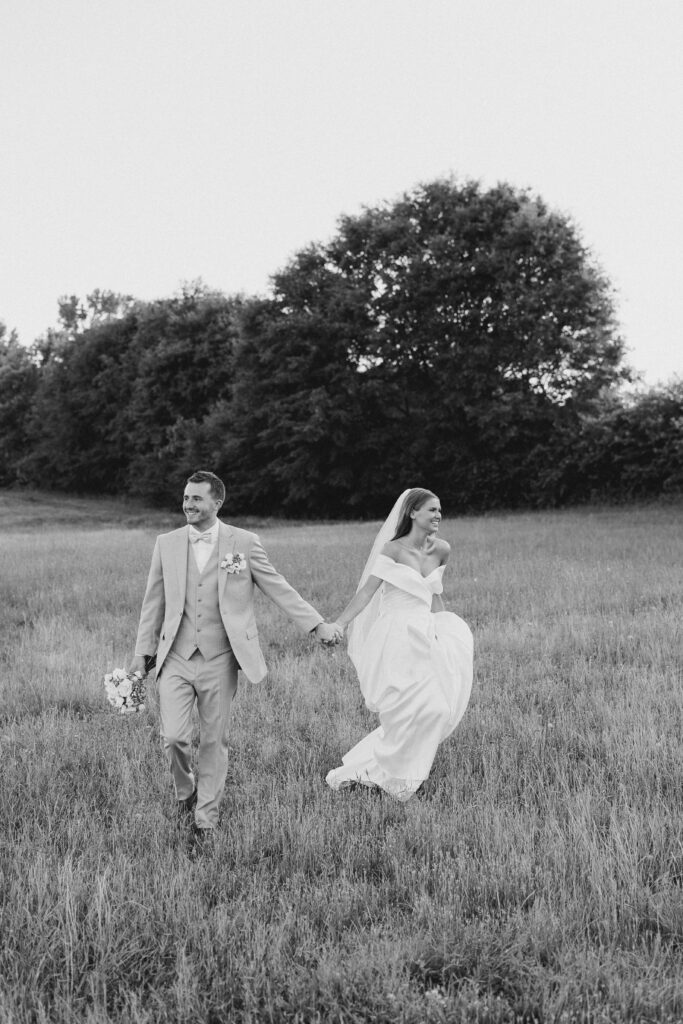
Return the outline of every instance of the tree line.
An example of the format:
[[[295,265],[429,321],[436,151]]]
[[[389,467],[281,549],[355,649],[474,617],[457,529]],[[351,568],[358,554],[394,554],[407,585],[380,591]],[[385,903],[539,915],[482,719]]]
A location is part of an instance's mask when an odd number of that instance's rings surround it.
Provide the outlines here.
[[[570,218],[548,208],[541,198],[504,184],[485,190],[477,183],[442,180],[416,187],[395,201],[341,219],[332,240],[307,246],[274,276],[268,297],[229,296],[190,284],[173,297],[147,303],[106,291],[59,300],[60,326],[26,348],[0,324],[0,483],[93,494],[123,494],[174,507],[185,477],[197,467],[212,468],[227,482],[226,512],[335,517],[381,515],[402,488],[418,484],[435,489],[448,511],[550,506],[590,500],[627,500],[683,490],[683,384],[632,394],[621,387],[631,379],[616,321],[612,290]]]

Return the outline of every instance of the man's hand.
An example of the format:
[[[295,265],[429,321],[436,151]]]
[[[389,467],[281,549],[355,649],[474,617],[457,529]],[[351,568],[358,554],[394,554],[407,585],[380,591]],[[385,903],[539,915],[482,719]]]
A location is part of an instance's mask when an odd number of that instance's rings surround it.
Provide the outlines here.
[[[135,655],[131,660],[128,670],[130,674],[134,674],[138,671],[143,678],[147,675],[145,664],[146,660],[144,656],[139,656]]]
[[[340,628],[337,624],[332,624],[321,622],[315,627],[314,632],[316,639],[320,641],[323,645],[333,645],[338,644],[343,634]]]

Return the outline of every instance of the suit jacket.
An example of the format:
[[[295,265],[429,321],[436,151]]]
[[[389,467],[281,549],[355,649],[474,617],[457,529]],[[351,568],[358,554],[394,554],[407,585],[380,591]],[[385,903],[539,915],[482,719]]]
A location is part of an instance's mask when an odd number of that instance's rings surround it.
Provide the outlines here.
[[[219,567],[219,608],[224,627],[234,654],[245,675],[253,683],[260,682],[266,675],[267,667],[260,647],[253,603],[255,585],[281,608],[288,617],[304,632],[309,632],[324,620],[322,616],[300,596],[271,564],[256,534],[219,522],[218,549],[219,566],[226,555],[243,554],[248,565],[240,572],[230,573]],[[136,655],[157,654],[156,672],[157,676],[172,646],[184,612],[189,538],[189,530],[187,526],[157,537],[141,611],[135,650]]]

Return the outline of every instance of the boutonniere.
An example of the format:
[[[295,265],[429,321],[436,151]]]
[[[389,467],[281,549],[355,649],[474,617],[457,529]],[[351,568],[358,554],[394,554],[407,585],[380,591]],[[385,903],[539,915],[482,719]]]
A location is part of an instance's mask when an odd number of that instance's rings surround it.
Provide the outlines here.
[[[237,552],[238,553],[226,555],[220,564],[220,568],[231,574],[238,573],[246,569],[247,567],[247,562],[243,553]]]

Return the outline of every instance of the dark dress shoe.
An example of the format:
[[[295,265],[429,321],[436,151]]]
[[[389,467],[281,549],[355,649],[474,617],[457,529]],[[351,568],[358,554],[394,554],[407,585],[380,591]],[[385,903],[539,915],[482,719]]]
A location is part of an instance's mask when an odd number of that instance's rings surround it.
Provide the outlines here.
[[[197,789],[195,788],[191,796],[183,800],[178,801],[177,813],[179,821],[184,821],[193,816],[194,811],[197,801]]]
[[[217,830],[214,828],[200,828],[194,825],[191,831],[191,841],[190,855],[195,857],[213,850],[217,841]]]

